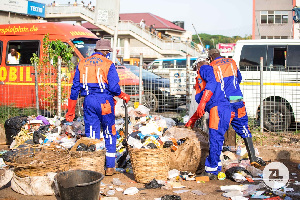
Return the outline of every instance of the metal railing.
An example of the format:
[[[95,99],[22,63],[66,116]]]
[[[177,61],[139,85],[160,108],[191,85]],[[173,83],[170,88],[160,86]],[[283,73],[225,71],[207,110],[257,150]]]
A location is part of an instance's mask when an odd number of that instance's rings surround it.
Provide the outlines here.
[[[184,55],[188,54],[194,56],[199,56],[200,54],[189,42],[185,42],[176,40],[165,40],[158,37],[158,36],[151,33],[147,30],[142,28],[133,22],[128,20],[119,21],[118,28],[118,35],[130,35],[134,37],[138,40],[143,42],[153,49],[160,52],[162,54],[170,54],[170,52],[164,52],[167,51],[178,51],[172,53],[176,54],[180,54]],[[93,24],[97,26],[94,22],[95,12],[92,11],[85,7],[61,5],[62,6],[47,6],[45,11],[46,17],[52,14],[56,14],[54,17],[60,17],[56,15],[61,15],[61,16],[66,15],[63,17],[73,17],[77,16],[79,17],[82,15],[86,16],[84,20],[86,20]],[[111,35],[113,35],[115,27],[113,26],[105,26]]]

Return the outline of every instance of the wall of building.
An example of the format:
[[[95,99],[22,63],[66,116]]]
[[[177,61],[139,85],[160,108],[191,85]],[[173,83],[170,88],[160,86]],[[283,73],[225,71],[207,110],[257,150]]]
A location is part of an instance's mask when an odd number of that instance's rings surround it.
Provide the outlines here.
[[[24,23],[28,23],[37,22],[37,18],[35,17],[29,16],[13,13],[6,12],[0,11],[0,24],[9,24]]]
[[[293,6],[293,0],[276,0],[276,4],[273,0],[255,0],[255,32],[255,39],[261,39],[261,36],[278,36],[282,37],[283,36],[288,38],[291,39],[293,38],[293,14],[292,10]],[[276,24],[261,24],[261,12],[259,11],[287,11],[288,13],[288,23]]]

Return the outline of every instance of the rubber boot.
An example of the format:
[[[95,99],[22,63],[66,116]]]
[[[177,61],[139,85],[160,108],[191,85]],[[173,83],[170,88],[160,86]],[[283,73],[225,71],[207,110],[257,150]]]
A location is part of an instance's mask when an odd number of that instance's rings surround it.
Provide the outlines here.
[[[265,161],[260,158],[255,156],[255,150],[253,144],[252,137],[245,137],[247,138],[243,138],[245,143],[248,154],[250,160],[250,164],[255,167],[258,168],[262,166],[266,166],[266,165]]]

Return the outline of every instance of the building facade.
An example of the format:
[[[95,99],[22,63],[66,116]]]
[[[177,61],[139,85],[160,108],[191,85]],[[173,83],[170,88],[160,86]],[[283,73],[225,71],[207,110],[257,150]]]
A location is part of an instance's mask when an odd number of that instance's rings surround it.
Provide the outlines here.
[[[293,12],[292,10],[295,5],[296,7],[296,0],[253,0],[253,20],[252,35],[252,39],[294,39],[295,31],[294,23],[293,18]]]

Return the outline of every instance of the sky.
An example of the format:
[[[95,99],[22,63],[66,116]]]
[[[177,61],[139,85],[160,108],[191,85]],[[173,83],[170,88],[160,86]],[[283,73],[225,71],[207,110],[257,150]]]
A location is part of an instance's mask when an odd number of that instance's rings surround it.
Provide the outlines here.
[[[253,0],[149,0],[120,0],[120,13],[151,13],[161,17],[170,21],[184,21],[184,29],[194,34],[206,33],[209,34],[231,36],[239,36],[252,35],[252,4]],[[56,3],[65,4],[69,1],[73,4],[75,0],[56,0]],[[32,0],[37,2],[49,4],[53,2],[52,0]],[[92,5],[96,5],[96,0],[91,0]],[[83,0],[86,6],[90,0]],[[79,2],[82,0],[76,0]]]

